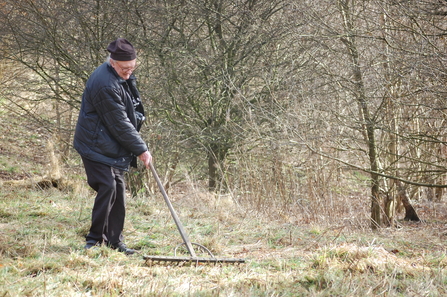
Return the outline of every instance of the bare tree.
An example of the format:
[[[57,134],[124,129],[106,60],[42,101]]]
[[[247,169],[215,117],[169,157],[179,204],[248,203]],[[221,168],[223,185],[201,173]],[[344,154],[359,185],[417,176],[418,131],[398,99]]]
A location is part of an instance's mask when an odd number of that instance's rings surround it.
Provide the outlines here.
[[[2,104],[34,120],[53,134],[67,153],[70,142],[74,110],[78,108],[85,81],[92,70],[105,60],[107,43],[118,37],[128,37],[140,51],[137,72],[143,97],[150,114],[148,132],[144,132],[156,153],[172,154],[166,164],[166,180],[171,182],[179,161],[184,163],[183,168],[201,173],[208,179],[208,189],[215,190],[233,184],[233,189],[265,209],[274,204],[289,212],[306,201],[313,200],[319,206],[351,180],[354,193],[367,192],[371,226],[395,225],[398,207],[401,201],[406,210],[405,219],[419,220],[410,200],[424,198],[441,200],[446,186],[445,77],[445,3],[441,1],[364,1],[346,0],[313,2],[282,0],[207,1],[203,0],[166,1],[146,0],[112,2],[103,0],[65,1],[6,0],[0,8],[1,59],[4,64],[13,65],[15,71],[2,73]]]
[[[84,84],[92,70],[104,61],[106,55],[105,48],[108,42],[125,32],[126,24],[121,17],[125,12],[112,2],[102,1],[65,1],[61,2],[45,1],[22,0],[20,1],[4,1],[0,11],[0,26],[2,34],[2,44],[0,58],[5,61],[10,61],[21,67],[21,74],[17,73],[14,79],[4,86],[8,91],[9,106],[16,106],[11,109],[32,119],[39,125],[49,130],[60,143],[65,156],[68,154],[71,143],[73,113],[79,106]]]
[[[443,145],[440,139],[444,132],[440,125],[444,114],[439,103],[441,93],[437,75],[432,77],[425,71],[444,72],[437,60],[441,57],[438,50],[440,29],[438,21],[430,17],[415,17],[422,9],[413,3],[392,2],[388,7],[384,2],[337,1],[337,6],[330,3],[309,7],[309,16],[313,25],[308,34],[322,46],[312,55],[322,92],[317,95],[325,104],[317,105],[319,118],[326,117],[330,133],[319,131],[321,140],[318,144],[307,142],[308,146],[315,152],[371,174],[371,219],[373,228],[386,224],[394,224],[394,210],[397,206],[397,197],[405,198],[406,218],[420,220],[409,202],[410,196],[401,192],[409,188],[431,187],[442,188],[446,186],[442,183],[437,183],[431,177],[445,174],[445,162],[436,157],[439,147]],[[336,133],[336,128],[345,127],[342,134]],[[427,55],[431,50],[436,54]]]
[[[154,98],[154,107],[170,121],[189,143],[189,148],[198,148],[206,153],[208,164],[209,190],[218,188],[223,172],[223,163],[234,144],[245,137],[244,130],[243,104],[255,104],[254,98],[265,95],[265,84],[260,73],[266,72],[274,54],[278,52],[274,46],[286,31],[280,25],[280,18],[276,16],[283,12],[285,1],[223,1],[219,0],[207,1],[179,1],[168,1],[161,4],[154,4],[156,11],[156,20],[150,20],[158,26],[142,25],[152,33],[148,37],[148,41],[159,62],[156,70],[159,84],[163,86],[163,92],[158,98]],[[237,98],[251,98],[245,102]]]

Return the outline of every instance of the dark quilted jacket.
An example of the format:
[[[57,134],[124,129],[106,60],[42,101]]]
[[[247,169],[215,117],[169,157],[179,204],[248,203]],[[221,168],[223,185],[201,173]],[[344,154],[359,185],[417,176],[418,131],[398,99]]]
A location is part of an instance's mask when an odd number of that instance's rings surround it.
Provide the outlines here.
[[[144,111],[140,101],[135,79],[133,75],[126,81],[119,77],[113,68],[106,62],[97,68],[87,81],[83,96],[74,138],[74,146],[80,155],[90,160],[105,164],[123,170],[127,170],[133,158],[141,154],[147,150],[147,146],[138,133],[140,123],[137,123],[136,110],[144,115]]]

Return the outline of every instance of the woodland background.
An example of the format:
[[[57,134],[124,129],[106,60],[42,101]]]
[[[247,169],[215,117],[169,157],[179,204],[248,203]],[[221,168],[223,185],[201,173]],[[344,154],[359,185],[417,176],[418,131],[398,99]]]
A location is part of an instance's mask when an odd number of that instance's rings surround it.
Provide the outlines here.
[[[72,138],[85,82],[92,71],[105,60],[107,44],[118,37],[128,38],[138,50],[138,68],[135,72],[147,113],[147,121],[142,130],[167,189],[179,189],[185,184],[230,197],[233,203],[293,222],[334,224],[344,222],[375,228],[396,225],[399,219],[420,220],[413,204],[423,202],[444,204],[446,181],[446,68],[447,2],[439,0],[416,1],[380,0],[361,1],[347,0],[330,1],[256,0],[123,0],[119,1],[99,0],[8,0],[0,2],[0,98],[1,116],[13,116],[17,119],[10,125],[24,125],[42,141],[42,148],[34,154],[41,164],[50,167],[48,175],[54,181],[70,179],[75,182],[83,175],[82,163],[72,147]],[[147,173],[140,169],[129,173],[129,189],[134,196],[155,190],[147,180]],[[41,172],[3,165],[2,175],[37,175]],[[30,148],[24,143],[9,151],[18,155]],[[2,154],[8,151],[3,134]]]

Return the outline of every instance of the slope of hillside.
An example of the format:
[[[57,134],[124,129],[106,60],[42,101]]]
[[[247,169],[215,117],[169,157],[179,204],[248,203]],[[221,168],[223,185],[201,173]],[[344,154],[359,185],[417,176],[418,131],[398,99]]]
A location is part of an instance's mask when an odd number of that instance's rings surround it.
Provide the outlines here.
[[[181,243],[181,238],[160,193],[128,198],[126,226],[124,232],[127,244],[139,251],[137,255],[127,256],[105,247],[87,251],[83,249],[85,235],[89,227],[90,213],[94,195],[80,175],[66,168],[64,176],[78,186],[61,190],[54,188],[24,187],[22,181],[44,176],[51,166],[47,143],[49,136],[43,131],[33,129],[32,123],[25,123],[2,111],[0,119],[0,178],[3,182],[0,193],[0,296],[444,296],[447,292],[447,258],[445,242],[447,233],[444,205],[431,203],[417,206],[422,217],[430,217],[429,221],[414,224],[402,222],[400,229],[383,229],[372,232],[355,218],[340,225],[318,224],[299,224],[280,216],[270,216],[238,204],[231,196],[225,198],[209,194],[190,184],[183,184],[181,191],[171,188],[170,197],[192,241],[205,245],[218,257],[245,258],[247,263],[239,265],[175,265],[169,262],[161,265],[144,261],[143,255],[158,255],[173,256],[175,248]]]
[[[40,128],[36,128],[32,122],[0,107],[0,179],[7,180],[16,180],[26,178],[33,174],[42,175],[49,162],[46,146],[50,135]]]

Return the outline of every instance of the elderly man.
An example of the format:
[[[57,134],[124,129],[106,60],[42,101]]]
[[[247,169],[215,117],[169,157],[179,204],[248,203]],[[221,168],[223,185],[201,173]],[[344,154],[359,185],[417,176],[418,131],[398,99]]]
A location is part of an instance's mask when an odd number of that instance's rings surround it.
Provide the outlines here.
[[[88,79],[84,92],[74,138],[74,146],[82,158],[86,173],[89,186],[97,192],[92,212],[91,228],[86,238],[85,248],[88,249],[103,243],[110,247],[126,254],[132,254],[136,251],[124,245],[122,233],[125,219],[125,187],[124,172],[128,170],[129,165],[136,166],[137,156],[147,168],[152,159],[146,144],[138,133],[144,119],[144,111],[136,85],[136,77],[132,74],[136,66],[136,51],[130,42],[123,38],[119,38],[108,45],[107,49],[110,53],[108,60],[97,68]]]

